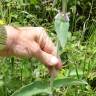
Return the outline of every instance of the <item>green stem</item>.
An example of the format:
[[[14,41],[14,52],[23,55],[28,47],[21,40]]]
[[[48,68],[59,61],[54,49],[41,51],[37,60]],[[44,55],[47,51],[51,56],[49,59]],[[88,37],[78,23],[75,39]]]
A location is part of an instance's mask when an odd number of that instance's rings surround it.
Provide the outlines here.
[[[11,75],[13,78],[15,68],[14,67],[14,57],[11,57]]]
[[[65,15],[67,11],[67,0],[62,0],[62,11]]]
[[[76,74],[78,79],[80,79],[79,75],[78,70],[77,64],[75,63]]]
[[[58,0],[54,0],[53,3],[53,7],[56,5]]]
[[[6,76],[4,76],[3,81],[4,79],[4,83],[5,85],[3,87],[4,92],[4,96],[7,96],[7,91],[6,80]]]

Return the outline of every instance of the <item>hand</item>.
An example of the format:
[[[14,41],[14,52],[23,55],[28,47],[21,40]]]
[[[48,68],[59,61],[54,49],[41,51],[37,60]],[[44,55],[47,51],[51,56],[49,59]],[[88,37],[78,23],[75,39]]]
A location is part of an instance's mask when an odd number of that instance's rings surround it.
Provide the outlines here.
[[[60,69],[62,65],[61,60],[56,58],[56,48],[50,39],[45,31],[45,29],[41,27],[25,27],[15,28],[11,26],[5,26],[5,27],[7,31],[7,45],[5,49],[0,52],[1,57],[2,56],[6,55],[5,56],[15,55],[13,56],[20,56],[18,57],[23,56],[31,57],[33,56],[40,60],[41,62],[45,64],[45,66],[47,66],[49,70],[50,70],[52,66],[55,66],[56,69]]]

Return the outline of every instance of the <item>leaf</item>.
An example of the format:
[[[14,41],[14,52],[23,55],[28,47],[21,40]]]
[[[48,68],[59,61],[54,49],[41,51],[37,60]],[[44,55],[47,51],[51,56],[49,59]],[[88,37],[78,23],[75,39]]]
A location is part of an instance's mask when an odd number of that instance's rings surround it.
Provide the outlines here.
[[[0,20],[0,25],[4,25],[5,23],[5,21],[1,19]]]
[[[69,75],[72,76],[77,76],[76,69],[74,69],[70,71]],[[83,75],[83,71],[79,69],[78,70],[78,75],[82,76]]]
[[[0,82],[0,87],[4,85],[4,83],[1,79]]]
[[[70,8],[71,9],[73,14],[76,14],[76,6],[75,5]]]
[[[94,71],[92,72],[90,72],[88,76],[89,80],[94,80],[92,79],[96,78],[96,72]]]
[[[53,84],[54,88],[59,88],[64,86],[68,86],[77,85],[87,84],[87,82],[83,80],[79,80],[71,78],[66,78],[62,79],[59,79],[55,80]]]
[[[38,0],[30,0],[30,3],[34,5],[36,5],[38,2]]]
[[[59,39],[61,47],[64,48],[68,38],[69,22],[69,19],[66,13],[65,17],[64,15],[63,17],[62,13],[58,13],[55,18],[55,23],[54,21],[55,25],[55,30],[57,34],[58,39]]]
[[[42,93],[50,94],[51,92],[50,85],[48,81],[43,80],[41,81],[36,81],[32,83],[21,88],[15,92],[12,96],[30,96]],[[78,80],[70,78],[65,78],[63,79],[58,79],[53,82],[53,88],[56,89],[54,88],[59,88],[65,86],[69,86],[70,84],[70,86],[74,85],[87,84],[86,82],[82,80]]]
[[[36,81],[32,83],[21,88],[15,92],[12,96],[30,96],[42,93],[50,94],[51,92],[48,81],[42,81],[44,80],[40,81]]]

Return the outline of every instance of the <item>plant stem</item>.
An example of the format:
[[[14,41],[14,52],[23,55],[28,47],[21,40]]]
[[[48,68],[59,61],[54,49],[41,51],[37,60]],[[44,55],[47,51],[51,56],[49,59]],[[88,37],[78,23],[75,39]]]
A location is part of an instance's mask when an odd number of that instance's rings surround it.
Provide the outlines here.
[[[66,14],[67,8],[67,0],[62,0],[62,10],[63,14]]]
[[[53,88],[54,76],[53,75],[55,74],[51,74],[50,83],[51,94],[49,94],[49,96],[53,96]],[[56,70],[53,66],[52,71]],[[53,71],[52,73],[54,73]]]
[[[78,72],[78,68],[76,62],[75,64],[76,74],[78,79],[80,79]]]
[[[54,0],[53,3],[53,7],[56,5],[58,0]]]
[[[51,91],[52,93],[50,94],[49,95],[49,96],[53,96],[53,88],[53,84],[55,76],[53,76],[57,74],[57,71],[54,66],[51,70],[53,70],[51,72],[50,85]],[[66,14],[67,8],[67,0],[62,0],[62,13],[65,14]],[[60,43],[58,39],[58,36],[57,39],[57,53],[56,54],[58,58],[59,54]],[[55,0],[55,1],[56,1],[57,0]]]
[[[13,78],[14,74],[14,69],[15,71],[14,64],[14,57],[11,57],[11,75]]]
[[[51,71],[52,69],[51,73],[50,84],[51,94],[49,94],[49,96],[53,96],[53,84],[55,77],[57,73],[57,69],[56,71],[55,67],[52,67]],[[60,44],[58,38],[57,40],[57,54],[56,52],[57,58],[59,56],[59,52]]]

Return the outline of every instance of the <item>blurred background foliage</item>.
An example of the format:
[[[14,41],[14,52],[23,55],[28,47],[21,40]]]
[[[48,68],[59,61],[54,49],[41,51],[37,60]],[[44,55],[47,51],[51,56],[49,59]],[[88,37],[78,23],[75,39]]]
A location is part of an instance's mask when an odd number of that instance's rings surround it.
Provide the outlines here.
[[[68,42],[66,46],[65,50],[61,50],[60,55],[64,64],[63,68],[60,72],[58,76],[58,78],[67,77],[69,76],[74,78],[83,79],[84,77],[89,84],[89,86],[76,86],[64,88],[59,89],[54,92],[54,96],[96,96],[96,0],[68,0],[68,2],[67,11],[70,12],[70,28],[69,30],[72,34],[72,36]],[[50,36],[55,43],[56,41],[56,34],[54,30],[54,18],[57,13],[58,10],[61,10],[61,0],[58,0],[55,6],[53,8],[53,0],[0,0],[0,22],[4,22],[11,25],[16,26],[41,26],[47,29],[47,31]],[[1,96],[10,96],[14,91],[22,86],[31,82],[35,80],[41,79],[48,79],[49,77],[48,73],[46,69],[40,62],[33,58],[17,58],[13,57],[7,58],[1,58],[0,56],[0,92]]]

